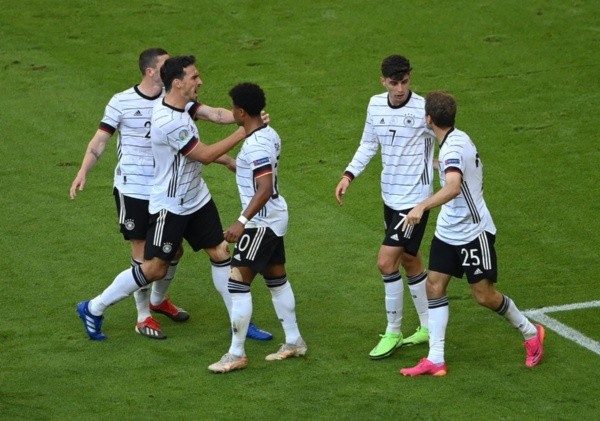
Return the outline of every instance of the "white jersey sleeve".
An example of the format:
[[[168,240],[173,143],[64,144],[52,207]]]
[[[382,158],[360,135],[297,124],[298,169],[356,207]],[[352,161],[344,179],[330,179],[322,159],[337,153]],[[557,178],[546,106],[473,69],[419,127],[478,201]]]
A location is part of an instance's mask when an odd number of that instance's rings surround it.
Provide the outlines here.
[[[442,206],[437,220],[435,236],[448,244],[459,245],[465,244],[477,238],[481,232],[486,231],[492,234],[496,234],[496,228],[483,196],[483,164],[473,143],[467,134],[457,129],[453,129],[446,137],[440,147],[439,160],[440,182],[444,187],[446,171],[459,170],[462,175],[461,191],[459,195]]]
[[[370,105],[367,109],[367,116],[361,139],[359,146],[352,159],[345,171],[351,173],[353,177],[358,177],[365,169],[368,164],[378,151],[379,145],[378,137],[373,128],[371,113],[371,109]]]
[[[244,142],[236,159],[236,179],[242,205],[242,211],[246,209],[255,193],[255,179],[267,174],[272,174],[273,192],[271,197],[260,211],[250,219],[246,226],[247,228],[270,227],[277,236],[284,236],[287,231],[288,219],[288,210],[286,201],[279,192],[279,180],[278,171],[281,148],[281,141],[276,131],[269,126],[264,126],[249,135]]]

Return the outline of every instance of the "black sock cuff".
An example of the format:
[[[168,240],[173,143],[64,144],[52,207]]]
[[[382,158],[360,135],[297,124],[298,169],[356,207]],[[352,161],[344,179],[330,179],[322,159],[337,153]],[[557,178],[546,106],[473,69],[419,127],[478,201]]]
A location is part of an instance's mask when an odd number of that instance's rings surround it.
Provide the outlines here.
[[[224,267],[230,265],[231,262],[231,258],[228,258],[228,259],[221,261],[217,262],[210,259],[211,266],[212,265],[216,267]]]
[[[501,304],[499,308],[496,311],[496,313],[500,315],[504,315],[507,311],[510,305],[511,301],[512,300],[508,297],[504,295],[503,294],[503,299]]]
[[[282,277],[274,277],[272,278],[268,277],[264,277],[266,285],[270,288],[277,287],[281,286],[288,282],[287,275],[283,275]]]
[[[428,299],[428,308],[431,309],[443,307],[449,305],[448,296],[444,296],[437,299]]]
[[[136,283],[140,288],[145,286],[149,284],[149,283],[142,271],[141,266],[136,266],[132,268],[132,272],[134,280]]]
[[[234,280],[230,278],[228,281],[228,289],[229,293],[233,294],[234,293],[249,293],[250,291],[250,285],[239,281]]]
[[[428,272],[424,271],[422,273],[417,275],[411,276],[407,276],[407,284],[410,285],[415,285],[426,280],[427,278],[427,273]]]
[[[382,275],[382,279],[384,283],[394,282],[399,281],[402,279],[401,275],[399,271],[397,271],[390,274],[384,275]]]
[[[130,264],[132,267],[139,266],[144,262],[142,262],[135,260],[132,256],[130,260]]]

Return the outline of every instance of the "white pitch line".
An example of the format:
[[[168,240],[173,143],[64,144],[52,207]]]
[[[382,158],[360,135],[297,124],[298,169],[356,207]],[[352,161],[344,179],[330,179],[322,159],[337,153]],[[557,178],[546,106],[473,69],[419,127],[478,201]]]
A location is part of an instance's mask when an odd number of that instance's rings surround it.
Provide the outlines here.
[[[538,309],[532,309],[523,312],[525,315],[549,328],[565,338],[574,342],[599,355],[600,355],[600,343],[584,335],[578,331],[566,325],[547,315],[546,313],[577,310],[588,308],[600,307],[600,301],[590,301],[592,302],[579,303],[557,306],[551,306]]]
[[[539,309],[531,309],[525,312],[538,312],[547,313],[565,311],[570,311],[588,308],[600,307],[600,301],[591,301],[589,302],[577,303],[558,306],[550,306]]]

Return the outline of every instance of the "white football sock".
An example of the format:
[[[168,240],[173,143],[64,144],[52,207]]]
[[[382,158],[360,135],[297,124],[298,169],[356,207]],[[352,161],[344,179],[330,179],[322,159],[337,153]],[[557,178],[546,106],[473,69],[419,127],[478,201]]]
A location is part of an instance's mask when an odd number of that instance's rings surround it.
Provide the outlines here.
[[[167,269],[167,273],[163,279],[154,282],[152,286],[152,291],[150,297],[150,303],[153,305],[158,305],[162,303],[165,299],[167,295],[167,291],[175,275],[176,269],[177,269],[178,261],[172,261]]]
[[[397,334],[401,333],[401,325],[402,321],[404,288],[402,279],[398,271],[389,275],[383,275],[385,294],[385,305],[387,320],[387,325],[386,332]]]
[[[537,329],[520,311],[509,297],[503,294],[503,303],[497,313],[503,316],[507,321],[521,332],[526,340],[533,338],[537,335]]]
[[[89,305],[89,309],[92,314],[98,316],[103,314],[107,307],[124,299],[140,288],[134,277],[134,271],[138,269],[138,277],[143,284],[147,284],[147,280],[143,276],[140,268],[128,268],[117,275],[111,284],[98,296],[90,301]]]
[[[149,307],[150,287],[143,287],[134,292],[133,295],[136,303],[137,315],[137,322],[143,322],[146,318],[151,317],[150,309]]]
[[[421,327],[428,328],[428,303],[426,289],[427,277],[427,273],[425,272],[415,276],[407,277],[407,282],[415,308],[417,312]]]
[[[211,259],[211,271],[212,275],[213,283],[216,289],[221,295],[226,306],[229,318],[231,319],[232,303],[232,299],[231,295],[228,290],[228,284],[230,272],[230,264],[229,266],[230,259],[223,262],[213,262]]]
[[[245,348],[244,348],[248,327],[253,312],[252,296],[248,285],[237,283],[241,288],[248,287],[247,292],[238,292],[231,294],[232,299],[231,322],[231,326],[233,331],[231,345],[229,349],[229,353],[237,356],[241,356],[245,355]]]
[[[436,364],[444,363],[445,334],[449,318],[449,308],[447,295],[439,299],[429,301],[429,353],[427,359]]]
[[[290,283],[287,280],[284,284],[277,286],[271,286],[267,283],[272,296],[272,302],[276,313],[282,325],[285,335],[285,342],[287,343],[296,344],[301,337],[296,317],[295,308],[295,297]]]

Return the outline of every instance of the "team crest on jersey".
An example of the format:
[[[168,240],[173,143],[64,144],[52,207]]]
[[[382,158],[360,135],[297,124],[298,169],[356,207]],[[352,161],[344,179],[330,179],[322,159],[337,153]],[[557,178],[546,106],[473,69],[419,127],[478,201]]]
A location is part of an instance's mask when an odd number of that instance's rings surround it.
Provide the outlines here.
[[[168,242],[163,244],[162,249],[163,252],[168,254],[169,253],[172,251],[172,243],[171,243]]]
[[[130,219],[129,219],[124,222],[125,229],[129,230],[127,231],[131,231],[135,228],[135,224],[134,220]]]
[[[187,139],[189,134],[189,132],[188,131],[184,129],[185,130],[181,130],[178,135],[180,141],[183,141]]]
[[[415,123],[415,116],[409,114],[404,117],[404,121],[403,122],[405,127],[413,127]]]

